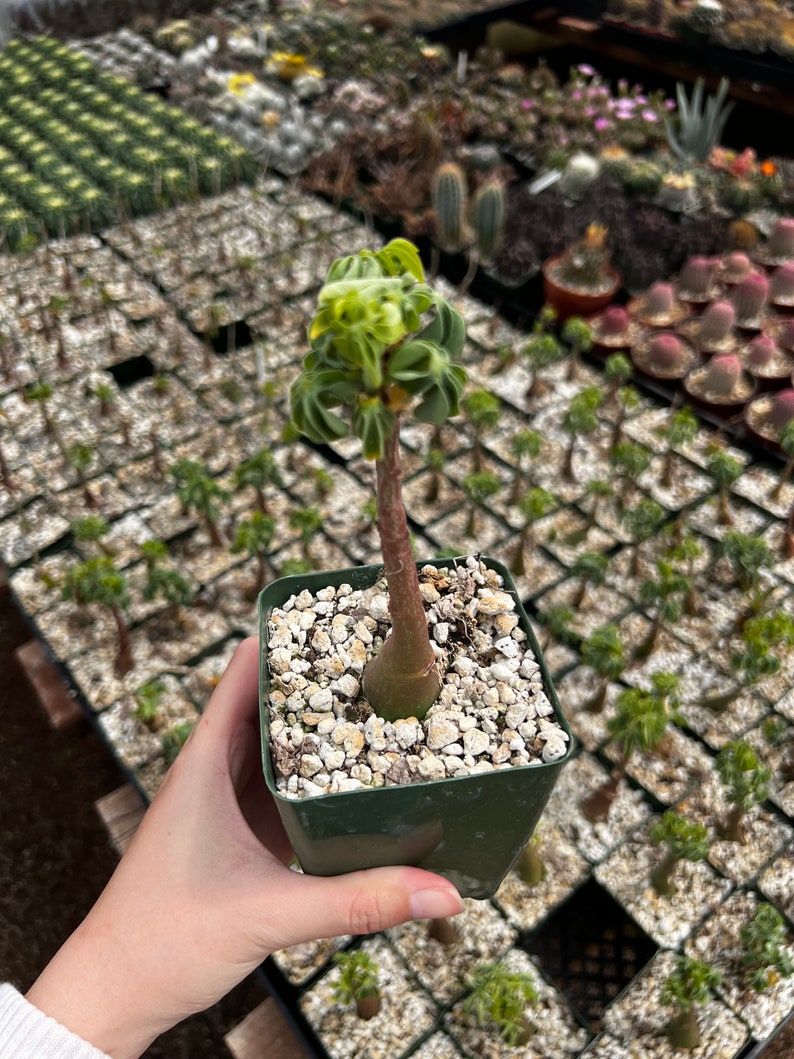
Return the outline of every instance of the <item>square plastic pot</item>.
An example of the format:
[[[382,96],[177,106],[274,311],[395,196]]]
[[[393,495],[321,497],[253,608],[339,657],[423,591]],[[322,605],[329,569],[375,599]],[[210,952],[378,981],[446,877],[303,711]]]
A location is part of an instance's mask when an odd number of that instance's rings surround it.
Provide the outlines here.
[[[515,600],[520,624],[538,661],[545,691],[569,740],[567,755],[556,761],[425,782],[333,793],[299,800],[286,798],[276,791],[275,775],[269,748],[269,671],[267,661],[267,624],[273,608],[283,605],[293,594],[348,583],[356,590],[371,587],[382,575],[382,566],[375,565],[280,578],[264,588],[259,599],[260,641],[260,711],[264,776],[303,871],[318,875],[335,875],[359,869],[392,864],[410,864],[436,872],[450,880],[464,896],[484,899],[493,895],[533,832],[561,770],[573,751],[573,740],[531,626],[506,567],[497,560],[481,556],[483,563],[500,574]],[[432,560],[434,566],[445,568],[454,565],[455,559]]]

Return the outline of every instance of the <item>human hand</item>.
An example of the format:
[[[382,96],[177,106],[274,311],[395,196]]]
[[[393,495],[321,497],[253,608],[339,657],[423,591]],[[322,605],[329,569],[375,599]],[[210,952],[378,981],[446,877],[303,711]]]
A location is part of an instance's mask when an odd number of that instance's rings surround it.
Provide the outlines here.
[[[211,700],[168,774],[110,882],[83,923],[59,951],[27,994],[30,1002],[115,1059],[138,1057],[158,1035],[189,1015],[212,1005],[277,949],[311,939],[377,931],[414,918],[436,918],[459,913],[462,901],[453,886],[440,876],[413,867],[384,867],[328,878],[304,875],[288,868],[293,854],[262,776],[258,718],[258,641],[252,637],[240,645]]]

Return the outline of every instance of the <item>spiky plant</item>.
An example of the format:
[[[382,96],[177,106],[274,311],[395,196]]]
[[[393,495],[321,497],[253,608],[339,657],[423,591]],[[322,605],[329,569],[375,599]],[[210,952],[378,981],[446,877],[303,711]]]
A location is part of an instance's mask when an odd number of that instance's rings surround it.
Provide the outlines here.
[[[533,978],[529,974],[513,972],[500,963],[488,963],[477,966],[467,983],[470,991],[463,1003],[463,1012],[474,1017],[480,1028],[492,1024],[497,1028],[500,1036],[509,1045],[516,1048],[526,1046],[536,1030],[527,1016],[527,1008],[536,1004],[539,998]]]
[[[706,964],[689,956],[681,955],[677,959],[674,969],[663,984],[660,996],[663,1005],[674,1007],[676,1011],[667,1024],[666,1032],[669,1042],[675,1047],[693,1051],[701,1041],[697,1015],[697,1006],[708,1002],[713,992],[721,983],[721,974]]]
[[[691,821],[672,810],[668,810],[651,826],[650,839],[654,844],[664,845],[666,850],[662,858],[651,872],[651,883],[655,891],[662,896],[669,897],[675,893],[677,888],[672,876],[679,861],[684,860],[692,862],[702,861],[708,853],[708,833],[705,826]]]
[[[339,975],[333,986],[333,996],[336,1001],[345,1005],[353,1003],[360,1019],[367,1020],[372,1018],[379,1012],[381,1001],[381,994],[379,982],[379,968],[370,954],[359,948],[336,953],[333,958],[334,962],[339,969]]]
[[[794,963],[785,948],[786,942],[786,927],[782,916],[773,905],[762,901],[757,907],[751,921],[742,925],[740,935],[743,949],[742,960],[750,987],[759,993],[764,992],[777,982],[781,977],[788,977],[794,973]]]
[[[768,796],[771,771],[758,757],[754,749],[743,739],[727,743],[717,756],[716,767],[724,788],[725,796],[731,807],[720,828],[722,836],[727,840],[741,843],[745,840],[744,823],[747,813]]]

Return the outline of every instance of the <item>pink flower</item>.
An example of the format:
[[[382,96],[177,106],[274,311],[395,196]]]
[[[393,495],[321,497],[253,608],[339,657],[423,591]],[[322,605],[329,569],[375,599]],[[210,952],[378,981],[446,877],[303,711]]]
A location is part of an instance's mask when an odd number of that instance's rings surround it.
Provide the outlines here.
[[[534,105],[534,100],[530,99],[525,99],[521,101],[521,108],[524,110],[530,110]]]
[[[594,128],[599,131],[603,131],[612,127],[612,123],[605,117],[601,117],[596,120],[594,124]]]
[[[636,103],[642,105],[646,104],[648,102],[648,98],[641,94],[639,94],[634,97]]]
[[[582,63],[577,66],[577,70],[581,73],[586,76],[593,76],[596,74],[596,70],[588,64]]]
[[[672,99],[667,99],[664,101],[664,105],[667,110],[672,110],[676,109],[676,102]]]
[[[659,121],[659,116],[652,110],[647,108],[643,110],[641,115],[644,120],[651,123],[655,123]]]
[[[581,90],[577,89],[572,92],[571,97],[573,100],[578,101],[583,98],[583,94]]]
[[[755,151],[747,146],[741,154],[736,157],[730,166],[730,171],[733,175],[741,177],[746,175],[753,171],[755,167],[756,157]]]

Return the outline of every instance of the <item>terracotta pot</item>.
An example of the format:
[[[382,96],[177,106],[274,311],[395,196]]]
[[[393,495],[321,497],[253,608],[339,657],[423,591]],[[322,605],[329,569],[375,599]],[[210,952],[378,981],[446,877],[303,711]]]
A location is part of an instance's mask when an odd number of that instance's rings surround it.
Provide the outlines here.
[[[612,281],[609,287],[597,293],[570,289],[551,278],[551,273],[564,255],[560,254],[546,260],[542,266],[544,301],[557,310],[559,323],[571,316],[581,316],[586,317],[603,309],[612,301],[622,286],[622,277],[616,269],[610,267],[606,270]]]

